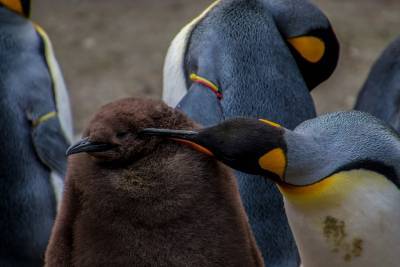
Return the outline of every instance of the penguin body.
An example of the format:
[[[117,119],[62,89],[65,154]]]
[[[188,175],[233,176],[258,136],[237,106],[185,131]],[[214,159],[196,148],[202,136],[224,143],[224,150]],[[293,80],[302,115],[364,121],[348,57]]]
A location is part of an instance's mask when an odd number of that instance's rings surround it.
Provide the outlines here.
[[[2,200],[0,204],[0,232],[2,238],[0,242],[0,266],[43,266],[43,258],[57,210],[56,184],[60,183],[59,179],[64,176],[66,167],[65,149],[69,146],[68,132],[63,128],[55,98],[56,92],[55,86],[56,82],[52,75],[53,71],[48,64],[45,49],[51,54],[51,47],[47,46],[33,24],[14,9],[10,10],[8,4],[15,4],[15,7],[26,7],[27,1],[0,1],[0,122],[2,146],[0,150],[2,161],[0,165],[0,192]],[[72,127],[69,122],[64,122],[72,132]],[[69,102],[61,103],[69,108]],[[63,82],[60,75],[58,82]]]
[[[46,266],[247,266],[263,266],[263,262],[257,248],[241,203],[234,176],[224,167],[215,161],[189,149],[181,147],[173,142],[152,138],[141,138],[137,133],[142,127],[155,126],[193,128],[194,124],[182,114],[158,101],[151,100],[123,99],[104,106],[95,116],[84,134],[85,138],[76,145],[70,148],[67,153],[72,154],[80,153],[70,158],[65,189],[61,209],[58,215],[46,256]]]
[[[400,38],[396,38],[385,50],[373,66],[365,83],[359,93],[355,107],[356,110],[365,111],[387,122],[398,131],[400,131],[400,107],[399,103],[400,95],[400,77],[399,73],[400,69]]]
[[[267,117],[292,129],[300,123],[315,116],[315,109],[309,91],[331,74],[336,65],[339,49],[337,41],[328,21],[319,9],[307,1],[222,0],[215,3],[181,31],[172,42],[165,61],[163,98],[169,105],[178,107],[197,122],[205,126],[215,125],[223,120],[237,116],[252,117]],[[271,266],[298,266],[298,253],[285,216],[281,196],[272,182],[242,173],[236,173],[241,196],[254,233],[265,260]]]
[[[398,266],[398,254],[400,246],[400,234],[398,221],[400,220],[400,136],[380,120],[364,112],[352,111],[328,114],[302,123],[293,131],[286,129],[279,125],[265,120],[245,119],[235,119],[210,128],[182,136],[178,131],[162,131],[143,130],[153,135],[160,135],[161,131],[165,137],[173,136],[174,140],[185,140],[187,144],[197,144],[231,167],[250,173],[262,175],[273,180],[279,187],[284,199],[286,213],[298,246],[303,267],[332,266],[372,266]]]

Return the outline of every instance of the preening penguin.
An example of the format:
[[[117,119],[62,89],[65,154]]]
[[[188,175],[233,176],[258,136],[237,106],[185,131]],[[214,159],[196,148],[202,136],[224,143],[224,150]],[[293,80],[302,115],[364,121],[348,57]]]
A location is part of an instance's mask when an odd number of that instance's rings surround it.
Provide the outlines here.
[[[171,141],[138,136],[138,132],[144,127],[163,127],[194,128],[193,123],[181,113],[158,101],[131,99],[123,99],[104,106],[93,119],[84,134],[85,138],[68,150],[68,154],[77,154],[70,158],[63,199],[46,255],[46,267],[77,266],[260,266],[264,265],[248,224],[246,215],[241,203],[234,176],[224,166],[213,159],[181,146]]]
[[[387,122],[399,132],[400,132],[400,56],[400,38],[396,38],[385,50],[373,66],[368,77],[359,94],[355,108],[355,109],[367,112]]]
[[[317,7],[305,0],[223,0],[217,1],[180,32],[173,41],[169,49],[164,66],[164,81],[163,98],[171,107],[176,105],[191,118],[205,126],[213,125],[225,119],[237,116],[254,117],[267,117],[292,129],[300,123],[315,116],[315,109],[309,91],[332,74],[337,62],[339,50],[338,42],[327,18]],[[298,266],[298,254],[286,220],[280,195],[273,183],[243,174],[237,174],[240,192],[255,235],[266,262],[271,266]]]
[[[338,266],[379,266],[392,267],[399,265],[398,256],[400,245],[400,232],[399,228],[400,214],[400,139],[398,134],[381,121],[366,113],[355,111],[328,114],[305,122],[292,131],[266,120],[246,119],[234,119],[204,130],[187,132],[157,129],[145,129],[143,134],[160,135],[179,141],[184,140],[186,144],[193,145],[199,150],[205,151],[230,166],[244,172],[261,175],[270,179],[277,183],[284,198],[286,212],[299,249],[303,267]]]
[[[42,29],[28,20],[29,8],[29,1],[0,0],[0,138],[2,142],[0,153],[1,162],[0,167],[0,193],[1,197],[0,206],[0,266],[43,266],[43,259],[56,213],[57,204],[55,187],[60,188],[55,183],[62,183],[61,177],[65,175],[66,163],[65,149],[69,147],[72,134],[72,126],[68,98],[61,73],[53,54],[50,42]]]
[[[294,127],[304,120],[295,117],[289,104],[295,104],[294,110],[298,112],[297,106],[302,105],[301,114],[296,117],[309,117],[315,115],[311,98],[307,92],[329,77],[336,67],[339,51],[339,44],[327,18],[317,7],[305,0],[252,0],[248,1],[238,0],[217,1],[181,30],[172,42],[165,60],[163,98],[170,106],[176,106],[185,95],[196,100],[185,105],[186,101],[179,105],[188,114],[190,106],[197,109],[188,115],[196,116],[202,104],[209,105],[214,109],[204,111],[204,117],[199,116],[195,118],[204,125],[216,123],[218,118],[232,117],[243,114],[233,114],[239,112],[247,114],[250,107],[254,107],[253,113],[266,113],[266,100],[278,101],[280,97],[288,103],[287,110],[282,109],[283,114],[279,116],[274,114],[278,122],[286,116],[291,115],[288,127]],[[281,97],[283,91],[287,94],[286,98]],[[232,104],[241,101],[240,107]],[[212,101],[218,99],[222,101]]]

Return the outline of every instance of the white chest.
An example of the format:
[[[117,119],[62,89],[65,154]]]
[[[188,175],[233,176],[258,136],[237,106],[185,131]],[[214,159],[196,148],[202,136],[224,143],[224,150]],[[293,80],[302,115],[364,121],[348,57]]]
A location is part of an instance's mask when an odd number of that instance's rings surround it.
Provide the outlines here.
[[[319,192],[308,198],[295,200],[291,197],[285,198],[285,204],[286,212],[300,252],[303,267],[338,267],[343,266],[356,267],[383,266],[388,267],[400,266],[400,190],[383,177],[378,177],[369,172],[359,176],[342,176],[333,184]],[[355,183],[353,179],[359,179]]]

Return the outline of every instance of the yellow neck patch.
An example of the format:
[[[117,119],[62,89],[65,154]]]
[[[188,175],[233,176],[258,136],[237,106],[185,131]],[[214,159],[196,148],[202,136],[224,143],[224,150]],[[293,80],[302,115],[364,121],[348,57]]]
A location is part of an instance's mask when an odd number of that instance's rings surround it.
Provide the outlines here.
[[[325,52],[325,46],[324,42],[320,39],[316,37],[310,36],[299,36],[301,37],[296,37],[290,38],[287,40],[300,54],[303,58],[312,63],[316,63],[321,60]]]
[[[305,186],[296,186],[285,184],[278,185],[279,189],[280,189],[281,193],[287,197],[294,199],[299,198],[303,198],[314,197],[318,195],[323,194],[325,190],[328,190],[335,182],[338,177],[334,175],[320,181],[311,185]]]
[[[25,15],[22,4],[20,0],[0,0],[0,3],[9,9],[20,14],[25,16]]]
[[[313,206],[318,206],[330,203],[341,203],[342,200],[350,195],[359,188],[364,188],[368,191],[368,188],[374,188],[374,190],[382,190],[389,187],[394,187],[396,186],[392,183],[381,174],[369,170],[361,169],[356,169],[358,170],[345,171],[335,174],[326,178],[321,181],[311,185],[305,186],[294,186],[283,184],[278,185],[279,189],[286,199],[292,203],[301,204],[309,204]]]
[[[281,178],[283,178],[286,167],[286,156],[284,152],[281,148],[277,148],[270,151],[261,157],[258,162],[261,168],[263,169],[271,172],[278,175]]]

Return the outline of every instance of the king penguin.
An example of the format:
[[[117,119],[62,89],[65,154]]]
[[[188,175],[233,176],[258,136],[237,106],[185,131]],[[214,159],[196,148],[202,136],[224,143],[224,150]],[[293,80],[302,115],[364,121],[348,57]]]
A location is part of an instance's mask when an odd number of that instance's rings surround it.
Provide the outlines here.
[[[305,0],[222,0],[214,3],[197,18],[181,30],[172,43],[167,54],[164,69],[164,79],[163,98],[171,107],[176,105],[193,119],[204,126],[213,125],[225,119],[237,116],[254,117],[267,117],[292,129],[303,121],[315,117],[315,109],[309,91],[330,76],[336,66],[339,52],[339,45],[328,19],[317,7]],[[281,197],[274,184],[266,180],[241,173],[237,173],[240,192],[255,235],[266,262],[271,266],[298,266],[298,253],[284,213]]]
[[[235,178],[230,170],[215,160],[173,142],[156,138],[143,138],[137,134],[144,127],[167,127],[190,128],[195,127],[194,123],[183,114],[159,101],[128,98],[113,102],[102,107],[92,120],[84,133],[85,137],[66,152],[72,156],[68,163],[68,171],[62,203],[46,254],[46,267],[139,266],[169,267],[178,266],[196,266],[209,267],[213,266],[258,267],[263,266],[263,262],[250,229],[245,212],[240,200]]]
[[[387,122],[399,132],[400,132],[400,37],[395,40],[387,47],[373,66],[366,81],[363,86],[358,96],[355,108],[356,110],[365,111]]]
[[[400,231],[399,227],[400,215],[400,137],[389,125],[367,113],[355,111],[328,114],[302,123],[292,131],[267,120],[239,118],[227,121],[219,125],[199,131],[181,131],[153,129],[145,129],[142,134],[160,135],[182,141],[203,152],[213,156],[231,167],[247,173],[261,175],[275,182],[283,195],[286,213],[300,252],[302,267],[338,267],[342,266],[359,267],[370,267],[379,266],[392,267],[399,266]]]
[[[0,206],[0,266],[4,267],[29,266],[43,266],[43,258],[57,210],[57,197],[60,192],[66,168],[66,160],[65,151],[68,147],[72,138],[72,125],[68,97],[60,70],[55,59],[50,42],[45,32],[37,25],[28,20],[30,1],[22,0],[0,0],[0,138],[2,142],[0,153],[1,160],[0,169],[0,193],[1,197]]]

